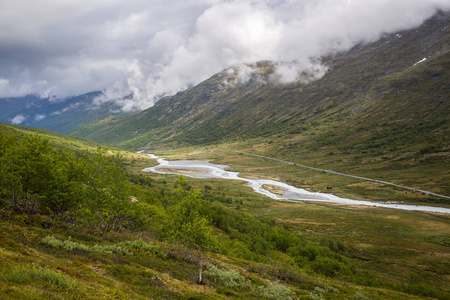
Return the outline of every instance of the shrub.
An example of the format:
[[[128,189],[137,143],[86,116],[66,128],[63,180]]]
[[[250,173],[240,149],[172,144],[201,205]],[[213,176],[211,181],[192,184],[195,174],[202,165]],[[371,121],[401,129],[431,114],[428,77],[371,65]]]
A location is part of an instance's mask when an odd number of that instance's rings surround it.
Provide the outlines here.
[[[282,285],[276,284],[271,284],[271,285],[264,287],[263,286],[257,287],[256,291],[259,296],[265,298],[265,299],[282,300],[291,300],[292,291],[288,288]]]
[[[227,296],[232,297],[238,298],[239,294],[235,291],[228,288],[221,286],[219,286],[215,289],[218,294],[222,294]]]
[[[359,292],[356,292],[354,296],[350,299],[355,300],[368,300],[369,298],[363,294]]]
[[[245,282],[245,277],[238,272],[234,270],[228,270],[220,269],[211,264],[205,272],[205,276],[212,282],[216,285],[222,286],[228,288],[228,289],[239,290],[245,287],[246,283]]]
[[[39,269],[35,268],[27,269],[20,267],[18,267],[12,270],[5,270],[1,275],[1,279],[4,281],[20,284],[24,284],[36,282],[41,282],[45,283],[49,285],[51,289],[75,289],[77,285],[69,284],[66,279],[63,275],[51,270]]]
[[[300,269],[296,266],[291,264],[288,262],[280,262],[276,264],[266,263],[268,264],[258,263],[252,263],[247,267],[250,272],[260,273],[258,274],[273,276],[279,280],[286,281],[290,281],[294,282],[301,283],[305,282],[304,275]]]
[[[31,280],[30,274],[29,274],[28,270],[21,268],[17,268],[8,272],[4,272],[1,277],[3,281],[11,282],[20,284],[30,282]]]
[[[52,236],[48,235],[42,241],[43,243],[55,248],[62,248],[64,244],[61,240],[59,240]]]
[[[62,241],[52,236],[46,236],[42,241],[43,243],[55,248],[61,248],[67,251],[71,251],[80,250],[88,252],[92,251],[105,254],[113,254],[128,255],[132,255],[132,253],[126,249],[122,247],[114,245],[107,245],[103,246],[97,244],[92,247],[76,242],[70,240]]]
[[[330,257],[321,257],[312,263],[312,268],[316,273],[325,275],[329,277],[335,277],[341,275],[341,274],[346,275],[352,274],[353,272],[351,268],[342,262]]]
[[[113,254],[128,255],[132,255],[132,253],[122,247],[114,245],[104,245],[104,246],[96,244],[91,249],[92,251],[104,254]]]
[[[90,251],[89,247],[83,244],[76,242],[74,242],[70,240],[62,241],[52,236],[47,236],[41,241],[44,243],[55,248],[62,248],[67,251],[81,250],[86,252]]]
[[[166,258],[166,254],[160,250],[158,246],[151,243],[147,243],[141,239],[137,239],[139,240],[131,241],[127,241],[120,243],[120,245],[127,246],[132,248],[136,250],[146,251],[163,258]]]

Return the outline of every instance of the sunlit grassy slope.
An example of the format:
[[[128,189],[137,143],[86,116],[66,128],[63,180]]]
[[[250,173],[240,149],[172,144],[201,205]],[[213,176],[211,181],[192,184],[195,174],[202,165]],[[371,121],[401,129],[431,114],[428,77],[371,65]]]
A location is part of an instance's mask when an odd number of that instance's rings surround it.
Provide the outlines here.
[[[2,299],[422,299],[429,297],[448,300],[448,275],[449,219],[446,215],[417,213],[375,208],[278,202],[253,193],[249,188],[236,181],[203,179],[188,179],[186,184],[202,193],[204,213],[208,214],[215,227],[214,232],[221,240],[221,248],[208,252],[206,262],[222,268],[221,276],[206,272],[204,284],[196,284],[197,267],[187,249],[178,243],[161,239],[155,230],[160,222],[166,222],[149,213],[149,228],[145,230],[126,228],[119,230],[95,230],[87,224],[76,225],[68,219],[64,221],[47,214],[28,215],[11,213],[3,208],[0,212],[0,293]],[[174,175],[147,174],[139,170],[155,163],[141,154],[125,154],[128,173],[143,175],[148,179],[138,186],[156,197],[150,201],[143,192],[137,198],[144,203],[162,202],[167,209],[176,203],[165,202],[174,191],[178,177]],[[264,230],[279,230],[301,238],[306,247],[296,261],[283,250],[247,249],[246,232],[260,228]],[[254,168],[249,176],[257,176],[266,165],[234,157],[235,162]],[[65,137],[47,132],[47,136],[52,143]],[[351,269],[348,273],[341,273],[336,263]],[[308,259],[318,262],[313,269],[309,266]],[[82,143],[69,137],[67,141]],[[222,159],[234,159],[222,154]],[[255,244],[260,246],[259,239],[254,239]],[[255,255],[261,250],[265,255]]]
[[[30,135],[39,135],[49,140],[50,144],[55,147],[73,151],[84,150],[94,150],[100,146],[106,147],[105,146],[97,142],[92,141],[67,135],[54,132],[48,130],[30,127],[12,125],[4,123],[0,123],[0,131],[7,131],[16,132],[23,135],[27,134]]]

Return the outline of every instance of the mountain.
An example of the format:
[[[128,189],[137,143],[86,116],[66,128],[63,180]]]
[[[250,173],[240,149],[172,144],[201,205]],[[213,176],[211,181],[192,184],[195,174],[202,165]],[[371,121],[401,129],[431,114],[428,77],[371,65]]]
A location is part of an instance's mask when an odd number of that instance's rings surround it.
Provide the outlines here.
[[[189,144],[201,144],[236,139],[240,137],[272,136],[276,134],[296,134],[319,124],[338,124],[340,129],[353,128],[349,134],[356,135],[361,131],[367,132],[376,123],[381,130],[406,126],[413,127],[433,126],[437,128],[448,121],[448,96],[449,36],[448,32],[449,16],[445,13],[441,13],[418,28],[388,35],[375,43],[355,47],[348,52],[322,59],[330,70],[322,79],[308,83],[279,84],[268,81],[263,83],[256,79],[257,75],[267,78],[273,71],[273,62],[261,62],[251,66],[255,69],[254,79],[244,84],[229,85],[224,82],[237,81],[231,68],[215,75],[197,86],[162,99],[153,107],[138,114],[120,117],[108,117],[91,124],[77,128],[72,134],[123,145],[141,147],[147,144],[178,142]],[[125,134],[116,135],[118,131]]]
[[[159,147],[179,147],[193,145],[212,145],[220,143],[233,143],[235,149],[244,149],[307,164],[365,175],[379,174],[380,178],[397,178],[386,170],[390,168],[416,174],[413,182],[435,186],[442,192],[450,193],[448,183],[450,166],[449,87],[450,54],[449,13],[440,12],[417,28],[386,35],[374,43],[356,46],[347,52],[322,58],[322,63],[328,66],[328,71],[320,80],[282,84],[271,80],[277,63],[267,61],[245,66],[254,70],[249,81],[241,83],[238,77],[238,66],[223,71],[194,87],[162,99],[153,107],[134,115],[106,117],[95,122],[75,128],[70,134],[98,141],[135,149],[146,147],[152,149]]]
[[[77,126],[88,123],[105,116],[119,113],[120,111],[113,103],[109,102],[96,106],[93,105],[93,100],[102,95],[102,92],[98,91],[71,97],[64,99],[44,98],[34,95],[29,95],[22,97],[18,97],[0,98],[0,122],[29,126],[46,129],[61,133],[66,133]]]

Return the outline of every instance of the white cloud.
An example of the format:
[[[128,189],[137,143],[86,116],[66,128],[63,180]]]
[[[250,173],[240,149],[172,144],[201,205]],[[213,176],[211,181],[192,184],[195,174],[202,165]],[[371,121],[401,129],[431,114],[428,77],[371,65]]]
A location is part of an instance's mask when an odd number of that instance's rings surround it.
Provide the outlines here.
[[[27,119],[24,115],[20,114],[18,115],[17,115],[13,118],[10,120],[10,123],[14,125],[18,125],[22,123]]]
[[[46,115],[44,114],[37,114],[34,116],[34,120],[36,121],[40,121],[46,118]]]
[[[162,96],[172,94],[195,84],[232,65],[241,65],[262,60],[271,60],[279,62],[274,77],[282,82],[297,80],[307,81],[319,78],[327,71],[314,58],[330,53],[347,50],[357,43],[377,40],[384,32],[393,32],[417,26],[439,9],[450,10],[450,0],[240,0],[191,0],[187,1],[165,0],[101,0],[88,2],[79,0],[56,1],[4,0],[0,2],[0,72],[0,97],[15,96],[31,93],[38,93],[45,96],[57,95],[61,97],[79,94],[95,90],[104,90],[104,95],[96,100],[94,106],[106,101],[114,100],[127,111],[147,108]],[[131,93],[135,94],[133,99],[123,99]],[[241,69],[242,75],[248,76],[248,70]]]
[[[286,84],[287,83],[296,82],[298,81],[306,84],[312,81],[319,79],[325,75],[329,68],[318,61],[313,59],[308,58],[301,61],[296,60],[289,62],[279,62],[275,64],[275,68],[274,72],[271,77],[271,79],[277,82]]]

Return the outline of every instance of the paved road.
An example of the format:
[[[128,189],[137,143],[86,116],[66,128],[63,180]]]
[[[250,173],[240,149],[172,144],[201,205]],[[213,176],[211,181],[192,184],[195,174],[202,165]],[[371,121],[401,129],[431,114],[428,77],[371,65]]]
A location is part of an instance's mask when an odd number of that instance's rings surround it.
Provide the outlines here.
[[[216,149],[224,152],[228,151],[244,155],[252,156],[261,158],[275,161],[291,165],[293,165],[308,169],[324,172],[336,175],[348,177],[353,178],[380,183],[397,187],[409,190],[424,193],[438,197],[450,199],[450,196],[443,195],[435,193],[428,191],[418,189],[389,182],[363,177],[352,175],[341,173],[335,171],[317,168],[304,165],[283,160],[275,158],[249,153],[238,151],[228,150]]]

